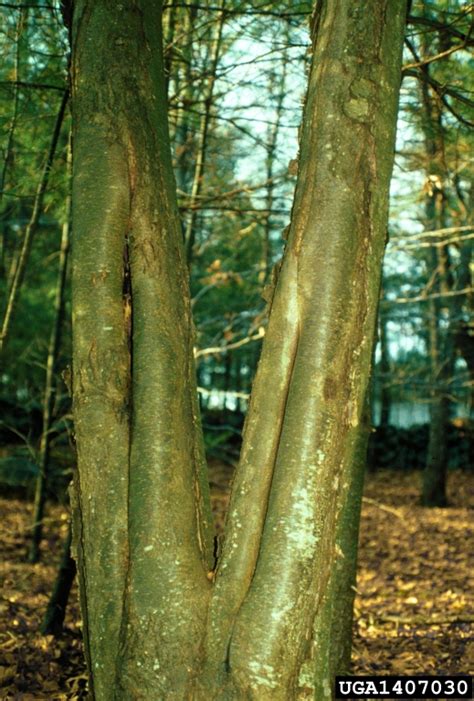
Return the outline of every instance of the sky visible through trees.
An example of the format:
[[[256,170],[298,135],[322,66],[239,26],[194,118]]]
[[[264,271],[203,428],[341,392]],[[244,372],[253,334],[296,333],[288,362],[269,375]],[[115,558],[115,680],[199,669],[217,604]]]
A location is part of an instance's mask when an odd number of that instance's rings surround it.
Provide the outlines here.
[[[207,320],[199,344],[202,348],[225,344],[230,334],[237,341],[248,337],[254,319],[261,310],[257,288],[263,281],[254,243],[269,231],[271,267],[282,253],[282,235],[288,223],[295,180],[293,165],[298,153],[298,132],[305,89],[305,72],[301,68],[308,61],[308,2],[287,8],[280,3],[255,9],[249,16],[241,6],[228,5],[223,24],[221,45],[214,76],[209,76],[206,66],[221,5],[201,6],[194,10],[178,6],[165,9],[164,22],[174,12],[180,25],[165,50],[169,61],[169,93],[171,133],[177,127],[177,165],[184,169],[188,193],[179,189],[183,218],[189,218],[190,207],[195,210],[198,231],[195,266],[190,267],[198,329],[200,325],[200,311],[220,322]],[[34,3],[20,11],[12,4],[3,6],[2,53],[5,67],[2,82],[3,144],[4,156],[2,197],[4,232],[3,264],[11,267],[27,215],[23,199],[32,197],[47,147],[55,105],[65,84],[67,42],[58,7]],[[427,355],[422,308],[406,300],[423,295],[429,276],[415,235],[427,231],[423,213],[427,176],[419,115],[420,69],[408,69],[402,83],[397,152],[392,185],[390,240],[385,260],[386,302],[392,310],[387,325],[387,340],[392,361],[409,369],[412,360],[422,373],[423,358]],[[450,136],[448,176],[453,193],[450,228],[469,225],[456,202],[456,189],[468,201],[471,177],[468,152],[472,139],[469,128],[471,64],[469,40],[464,39],[469,26],[468,5],[456,2],[435,4],[419,2],[412,5],[412,16],[427,16],[423,22],[409,24],[407,36],[413,50],[435,56],[444,51],[447,55],[427,65],[431,73],[443,86],[447,74],[452,88],[442,97],[443,127]],[[188,199],[197,155],[197,137],[209,83],[215,83],[209,119],[206,163],[199,199],[193,203]],[[222,310],[208,314],[204,307],[213,303],[217,286],[225,307],[227,287],[243,292],[248,287],[254,310],[234,309],[230,329]],[[60,218],[60,196],[56,183],[62,176],[57,164],[41,218],[43,226]],[[234,251],[217,252],[212,260],[215,242],[231,235],[231,231],[248,232],[240,235],[249,245],[249,259],[243,252],[237,265]],[[27,392],[26,368],[40,362],[35,336],[15,371],[21,374],[20,390]],[[459,245],[453,239],[463,234],[463,248],[470,248],[470,231],[451,232],[453,261],[456,266]],[[465,363],[460,356],[456,366],[460,384],[465,386]],[[44,236],[35,236],[37,248],[45,243],[53,256],[55,246]],[[181,145],[176,119],[185,125],[188,141]],[[273,139],[274,147],[271,153],[272,193],[268,186],[268,153]],[[191,29],[186,26],[186,12],[194,12],[197,18]],[[416,64],[408,45],[405,49],[405,65]],[[242,373],[251,374],[254,361],[243,362]],[[465,414],[465,389],[461,389],[460,411]],[[239,351],[242,359],[252,351],[252,344]],[[449,33],[439,31],[444,22],[453,30]],[[25,285],[20,301],[31,297]],[[205,356],[202,373],[210,378]],[[28,299],[30,313],[38,301]],[[25,333],[18,321],[17,337]],[[7,154],[8,140],[12,140],[11,154]],[[221,267],[206,275],[213,264]],[[266,211],[271,196],[271,212]],[[25,155],[31,154],[26,167]]]
[[[169,2],[163,11],[163,45],[172,156],[191,291],[191,304],[195,326],[197,381],[207,450],[212,459],[236,461],[243,421],[267,323],[272,287],[287,240],[297,174],[302,114],[310,62],[310,2],[263,2],[252,5],[232,0],[205,0],[197,3]],[[474,172],[472,159],[474,111],[472,4],[457,0],[413,0],[407,17],[395,161],[372,378],[371,416],[375,427],[368,463],[374,469],[387,460],[390,467],[426,468],[420,499],[425,506],[445,506],[447,468],[465,468],[472,460],[474,333],[472,317]],[[0,478],[5,484],[36,489],[35,524],[42,522],[44,504],[54,494],[62,494],[70,475],[73,435],[70,399],[71,378],[71,293],[67,258],[70,211],[70,114],[69,109],[67,3],[35,1],[0,3],[0,346],[0,434],[5,450],[0,456]],[[33,527],[33,544],[28,555],[32,563],[38,559],[42,533]]]

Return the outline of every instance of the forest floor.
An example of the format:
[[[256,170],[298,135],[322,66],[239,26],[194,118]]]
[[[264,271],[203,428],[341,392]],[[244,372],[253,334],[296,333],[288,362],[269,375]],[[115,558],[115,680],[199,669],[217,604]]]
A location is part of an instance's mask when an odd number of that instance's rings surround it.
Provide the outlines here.
[[[420,473],[401,473],[384,470],[367,476],[362,516],[354,629],[353,674],[474,674],[474,571],[472,565],[474,490],[474,473],[452,472],[449,476],[450,509],[424,509],[418,506]],[[37,634],[54,578],[62,543],[66,535],[68,515],[66,509],[58,505],[51,506],[46,517],[43,562],[33,565],[25,561],[32,505],[22,500],[2,499],[1,505],[0,535],[4,550],[0,570],[2,592],[0,598],[0,700],[41,699],[51,701],[85,698],[86,681],[81,646],[81,628],[77,592],[74,586],[66,618],[65,632],[60,639]],[[213,500],[217,520],[220,524],[228,490],[229,468],[216,462],[211,465]]]

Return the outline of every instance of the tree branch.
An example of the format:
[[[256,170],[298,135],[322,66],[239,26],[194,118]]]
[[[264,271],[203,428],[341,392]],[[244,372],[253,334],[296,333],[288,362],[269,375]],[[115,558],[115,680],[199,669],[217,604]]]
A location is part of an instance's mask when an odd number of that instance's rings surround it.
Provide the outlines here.
[[[222,346],[209,347],[207,348],[194,350],[194,356],[196,359],[206,355],[221,354],[241,347],[254,341],[262,339],[265,335],[265,331],[264,327],[260,327],[257,333],[247,337],[239,341]]]

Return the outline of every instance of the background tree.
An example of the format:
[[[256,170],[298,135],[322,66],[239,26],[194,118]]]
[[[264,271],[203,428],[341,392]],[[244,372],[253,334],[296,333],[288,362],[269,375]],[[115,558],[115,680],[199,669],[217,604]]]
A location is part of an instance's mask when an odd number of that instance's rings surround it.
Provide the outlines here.
[[[50,443],[54,455],[56,487],[46,484],[46,495],[62,493],[69,477],[59,475],[72,463],[65,418],[70,410],[60,375],[70,354],[70,299],[68,285],[64,289],[65,316],[63,340],[58,349],[56,369],[47,371],[48,345],[56,315],[54,302],[61,231],[66,215],[67,184],[66,161],[68,121],[66,83],[66,39],[59,12],[53,8],[18,3],[0,9],[5,19],[0,36],[2,63],[0,82],[1,97],[5,107],[2,111],[2,181],[0,215],[0,235],[2,242],[2,272],[0,279],[0,308],[3,340],[1,358],[1,415],[0,431],[3,448],[0,464],[3,480],[13,486],[36,479],[48,462],[48,452],[41,443],[41,432]],[[46,374],[54,389],[48,402],[44,402]],[[49,404],[49,417],[45,423],[43,412]]]
[[[469,298],[472,285],[465,261],[472,260],[472,237],[456,185],[462,182],[460,194],[466,200],[471,178],[466,148],[472,137],[469,119],[469,77],[465,74],[470,61],[470,20],[462,3],[443,3],[415,2],[413,6],[407,35],[397,163],[403,174],[393,192],[391,235],[386,258],[384,312],[387,348],[392,362],[391,378],[392,422],[401,426],[430,423],[430,447],[428,453],[428,435],[419,444],[418,456],[409,453],[405,467],[412,468],[427,460],[431,468],[425,471],[424,502],[436,506],[447,502],[444,485],[447,467],[465,463],[468,458],[465,452],[458,451],[461,438],[456,439],[453,431],[462,421],[469,431],[469,374],[457,343],[458,329],[462,328],[461,338],[468,339],[472,307]],[[380,454],[394,464],[392,452],[383,449]],[[386,351],[384,347],[379,366],[382,375]],[[375,387],[388,384],[375,377]],[[431,348],[436,359],[429,361]]]

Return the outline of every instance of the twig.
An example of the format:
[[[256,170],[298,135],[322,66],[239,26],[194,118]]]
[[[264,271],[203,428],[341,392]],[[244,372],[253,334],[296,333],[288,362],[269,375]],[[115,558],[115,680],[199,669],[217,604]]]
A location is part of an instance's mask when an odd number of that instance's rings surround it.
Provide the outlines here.
[[[474,623],[474,617],[446,619],[442,619],[438,620],[434,619],[428,620],[421,618],[385,615],[386,616],[381,616],[375,619],[379,622],[391,622],[400,623],[408,625],[417,625],[430,626],[441,625],[464,624],[469,624]]]
[[[196,358],[201,357],[205,355],[209,355],[223,353],[236,349],[254,341],[262,339],[265,335],[265,331],[264,327],[260,327],[257,333],[251,336],[249,336],[236,342],[222,346],[218,346],[201,349],[194,349],[194,356]]]
[[[439,241],[422,242],[399,244],[390,248],[393,250],[417,250],[421,248],[442,248],[446,246],[466,241],[474,238],[474,233],[470,234],[467,234],[463,236],[455,236]]]
[[[381,510],[385,511],[396,516],[402,520],[405,516],[398,510],[367,497],[362,497],[362,501],[371,505],[375,506]]]
[[[46,161],[38,185],[30,220],[26,228],[20,253],[14,273],[0,334],[0,352],[2,351],[7,338],[14,309],[18,298],[26,267],[33,238],[38,226],[43,207],[44,196],[47,189],[50,175],[69,97],[69,92],[65,91],[63,95],[58,112]]]
[[[234,391],[223,391],[227,397],[231,397],[243,399],[247,400],[251,397],[249,393]],[[201,387],[197,388],[198,393],[204,395],[208,395],[212,394],[213,390]]]
[[[402,298],[397,298],[389,300],[385,300],[380,304],[384,305],[395,303],[400,304],[418,302],[425,302],[431,299],[446,297],[450,297],[473,293],[473,287],[467,287],[460,290],[455,290],[447,292],[434,293],[427,295],[420,295],[412,297]]]
[[[466,43],[461,43],[463,44],[458,45],[436,55],[427,58],[417,62],[405,65],[403,68],[404,71],[421,67],[446,57],[457,51],[462,50],[467,50]]]
[[[404,235],[390,237],[390,242],[394,242],[394,243],[408,239],[413,240],[418,240],[424,238],[444,237],[444,236],[461,232],[469,232],[473,230],[473,225],[465,225],[461,226],[442,228],[428,231],[424,231],[420,233],[415,233],[403,236]]]

